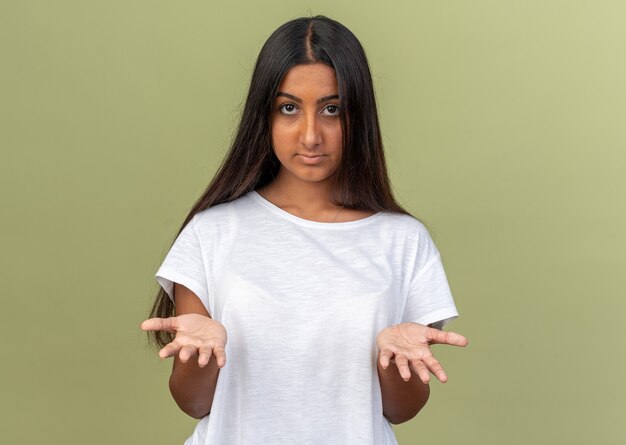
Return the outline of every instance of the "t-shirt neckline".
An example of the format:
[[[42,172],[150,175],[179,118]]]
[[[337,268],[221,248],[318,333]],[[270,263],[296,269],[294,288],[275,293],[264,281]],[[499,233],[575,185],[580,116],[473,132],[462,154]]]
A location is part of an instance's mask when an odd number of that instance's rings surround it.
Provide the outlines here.
[[[309,227],[333,229],[350,228],[367,224],[378,219],[382,216],[382,212],[378,212],[372,215],[354,221],[334,222],[321,222],[304,219],[286,211],[262,197],[255,189],[249,193],[254,199],[275,214],[283,218],[300,225]]]

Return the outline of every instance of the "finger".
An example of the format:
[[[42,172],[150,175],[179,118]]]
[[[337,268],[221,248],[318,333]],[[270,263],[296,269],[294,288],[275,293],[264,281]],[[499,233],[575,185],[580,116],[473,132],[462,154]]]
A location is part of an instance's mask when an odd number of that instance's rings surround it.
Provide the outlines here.
[[[380,363],[383,369],[387,369],[388,366],[393,355],[393,352],[387,349],[385,349],[380,352]]]
[[[218,367],[223,368],[221,367],[225,366],[226,360],[225,350],[223,346],[222,345],[218,345],[213,347],[213,353],[217,361]]]
[[[430,373],[427,368],[423,361],[418,359],[415,359],[410,362],[413,366],[414,371],[419,377],[422,381],[423,383],[427,384],[430,380]]]
[[[199,353],[198,364],[201,368],[202,367],[206,366],[209,362],[212,354],[212,350],[211,346],[203,346],[199,348]]]
[[[423,360],[428,368],[437,378],[440,382],[445,383],[447,380],[447,375],[440,363],[433,355],[426,357]]]
[[[430,343],[446,344],[450,345],[463,347],[468,344],[468,340],[462,335],[454,332],[448,331],[443,331],[433,328],[429,328],[427,332],[427,336]]]
[[[169,318],[153,318],[145,320],[140,325],[141,329],[148,331],[165,331],[175,333],[177,328],[177,317],[171,317]]]
[[[159,356],[162,358],[166,358],[175,355],[181,348],[183,346],[175,341],[169,343],[165,346],[159,351]]]
[[[408,363],[408,359],[406,356],[402,355],[396,355],[395,358],[395,362],[399,372],[401,376],[405,381],[409,380],[411,376],[411,372]]]
[[[186,363],[189,359],[192,356],[196,353],[197,349],[197,348],[192,345],[188,344],[181,346],[181,348],[179,354],[178,354],[181,361],[181,362]]]

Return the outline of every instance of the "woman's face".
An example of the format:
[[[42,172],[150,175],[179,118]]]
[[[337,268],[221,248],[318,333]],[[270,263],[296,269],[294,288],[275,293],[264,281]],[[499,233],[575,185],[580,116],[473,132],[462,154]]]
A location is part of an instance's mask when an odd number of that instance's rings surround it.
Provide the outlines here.
[[[280,174],[287,174],[303,181],[316,182],[328,180],[337,170],[341,162],[342,152],[342,132],[339,113],[338,87],[334,69],[324,64],[316,63],[305,65],[296,65],[289,70],[279,86],[271,116],[271,131],[273,150],[282,165]]]

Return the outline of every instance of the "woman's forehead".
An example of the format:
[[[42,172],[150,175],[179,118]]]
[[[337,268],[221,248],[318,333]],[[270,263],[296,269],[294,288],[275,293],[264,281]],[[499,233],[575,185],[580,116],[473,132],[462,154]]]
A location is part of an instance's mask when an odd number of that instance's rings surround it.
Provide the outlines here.
[[[321,63],[313,63],[315,64],[296,65],[290,69],[284,77],[277,91],[301,98],[310,99],[312,94],[316,100],[324,96],[337,95],[337,79],[333,68]],[[304,96],[310,96],[305,98]]]

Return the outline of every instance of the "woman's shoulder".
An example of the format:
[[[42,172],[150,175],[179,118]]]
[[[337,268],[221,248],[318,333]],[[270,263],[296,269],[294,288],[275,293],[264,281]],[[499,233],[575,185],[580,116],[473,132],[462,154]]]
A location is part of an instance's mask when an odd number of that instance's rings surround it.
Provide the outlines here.
[[[196,213],[194,217],[196,225],[207,225],[214,226],[223,224],[226,225],[232,224],[243,215],[249,215],[254,209],[254,203],[251,194],[253,192],[248,192],[233,200],[213,205]]]
[[[408,246],[412,249],[422,250],[432,243],[432,239],[430,230],[426,224],[410,214],[394,213],[387,213],[385,219],[388,225],[381,231],[383,238],[393,240],[394,243],[399,243],[399,245]]]
[[[407,214],[394,212],[384,212],[385,217],[384,221],[392,227],[405,232],[418,235],[423,232],[428,230],[425,224],[411,214]]]

